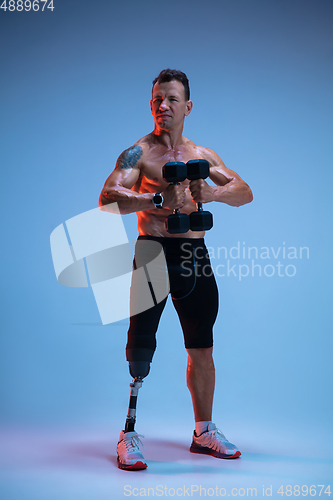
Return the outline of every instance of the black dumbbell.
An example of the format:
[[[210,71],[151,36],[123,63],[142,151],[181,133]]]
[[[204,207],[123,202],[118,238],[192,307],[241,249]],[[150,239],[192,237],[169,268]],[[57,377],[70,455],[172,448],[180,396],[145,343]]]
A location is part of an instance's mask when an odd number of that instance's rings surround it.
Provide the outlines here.
[[[189,217],[190,217],[190,227],[192,231],[203,231],[210,230],[213,226],[213,219],[212,214],[208,211],[204,211],[202,207],[202,203],[198,201],[197,206],[197,211],[191,213]],[[209,175],[209,162],[203,159],[189,160],[186,165],[187,167],[187,177],[189,180],[206,179]]]
[[[190,228],[190,220],[188,215],[180,213],[179,209],[177,208],[173,210],[173,214],[169,215],[165,222],[166,227],[167,231],[171,234],[184,233],[188,232]],[[187,175],[187,167],[185,163],[181,162],[167,162],[163,167],[162,171],[164,180],[173,184],[178,184],[186,179]]]

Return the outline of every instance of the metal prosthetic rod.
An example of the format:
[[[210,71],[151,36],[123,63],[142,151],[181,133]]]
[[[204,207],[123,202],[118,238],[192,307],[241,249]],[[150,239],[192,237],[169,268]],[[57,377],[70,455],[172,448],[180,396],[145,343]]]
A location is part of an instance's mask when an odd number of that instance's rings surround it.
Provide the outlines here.
[[[130,396],[128,412],[125,425],[125,430],[124,428],[125,433],[134,431],[135,424],[136,420],[136,409],[138,392],[141,387],[143,382],[142,377],[137,376],[139,377],[135,377],[130,385],[131,390],[130,391]]]

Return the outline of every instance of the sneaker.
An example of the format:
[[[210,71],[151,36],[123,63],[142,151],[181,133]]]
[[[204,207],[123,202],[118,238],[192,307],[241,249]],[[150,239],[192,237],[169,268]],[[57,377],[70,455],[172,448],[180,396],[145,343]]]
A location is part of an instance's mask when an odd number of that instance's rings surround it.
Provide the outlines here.
[[[219,429],[216,428],[215,424],[211,423],[208,427],[208,431],[204,432],[199,436],[197,436],[194,430],[193,439],[190,449],[192,453],[208,454],[218,458],[235,458],[240,457],[241,453],[234,444],[230,443]]]
[[[140,438],[145,436],[138,435],[136,431],[126,433],[123,431],[121,431],[118,444],[117,445],[117,456],[118,468],[126,470],[142,470],[147,468],[147,464],[144,462],[144,458],[142,454],[140,449],[139,444],[142,444]]]

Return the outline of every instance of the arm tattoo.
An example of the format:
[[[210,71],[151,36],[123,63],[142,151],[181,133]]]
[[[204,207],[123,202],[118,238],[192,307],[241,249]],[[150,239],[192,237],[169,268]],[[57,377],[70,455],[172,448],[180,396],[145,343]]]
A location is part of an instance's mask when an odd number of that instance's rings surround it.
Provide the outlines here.
[[[136,167],[135,166],[142,155],[143,151],[141,146],[136,145],[130,148],[129,148],[122,153],[119,157],[116,163],[116,168],[119,169],[130,169],[134,167]]]

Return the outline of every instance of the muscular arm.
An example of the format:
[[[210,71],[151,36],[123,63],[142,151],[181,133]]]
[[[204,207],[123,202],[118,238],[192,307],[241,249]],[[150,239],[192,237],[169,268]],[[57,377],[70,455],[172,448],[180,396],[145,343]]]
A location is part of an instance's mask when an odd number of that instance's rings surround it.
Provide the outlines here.
[[[141,145],[134,145],[123,152],[119,157],[116,163],[116,167],[106,181],[101,193],[99,200],[99,205],[102,210],[108,211],[107,205],[113,203],[117,203],[121,214],[126,214],[139,211],[153,209],[152,198],[154,193],[139,193],[130,189],[135,185],[139,178],[141,170],[141,159],[143,152]]]
[[[237,173],[227,168],[217,154],[208,149],[203,149],[203,156],[210,164],[210,178],[217,186],[209,186],[204,180],[192,181],[191,184],[191,192],[194,201],[210,202],[211,201],[223,202],[229,205],[238,207],[251,202],[253,199],[253,195],[249,186],[241,178]]]

